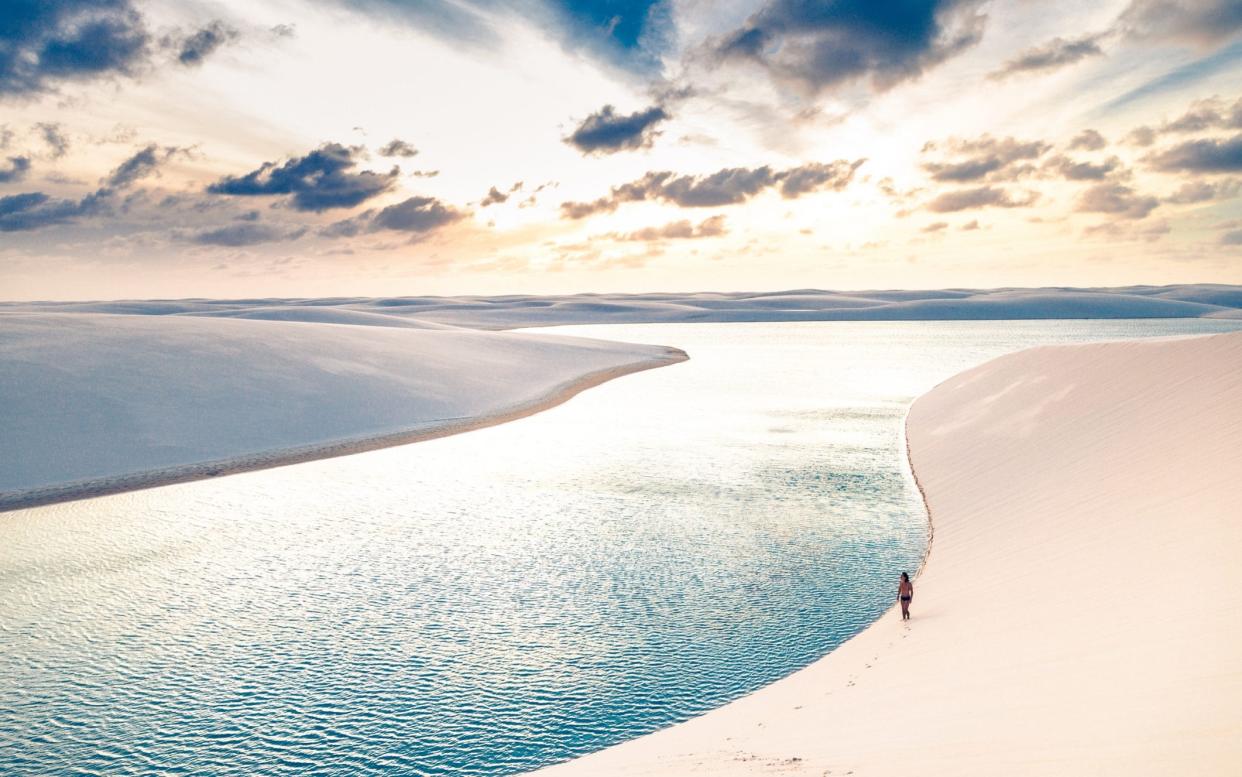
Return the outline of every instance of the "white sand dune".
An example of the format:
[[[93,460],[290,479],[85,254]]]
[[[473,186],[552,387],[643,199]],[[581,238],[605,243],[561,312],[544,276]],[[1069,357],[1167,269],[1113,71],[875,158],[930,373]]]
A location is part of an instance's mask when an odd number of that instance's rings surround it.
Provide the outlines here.
[[[894,611],[816,664],[725,707],[671,728],[547,770],[547,775],[989,775],[1242,775],[1242,586],[1237,582],[1242,530],[1242,333],[1214,337],[1035,348],[996,359],[944,383],[914,403],[908,419],[910,457],[933,517],[934,544],[915,589],[914,620],[905,626]]]
[[[472,331],[453,328],[406,328],[205,317],[11,312],[0,314],[0,423],[7,455],[0,457],[0,509],[75,498],[244,470],[443,435],[518,417],[560,402],[583,388],[626,373],[685,359],[677,349],[555,336]]]
[[[292,299],[124,301],[83,303],[9,303],[0,309],[164,315],[209,315],[396,326],[402,320],[425,326],[434,323],[479,329],[504,329],[568,324],[876,320],[917,320],[1242,317],[1242,287],[1206,284],[1155,287],[1006,289],[884,290],[838,292],[808,289],[776,292],[608,294],[584,294],[560,296],[511,295],[492,297],[421,297]],[[366,320],[362,316],[384,316]]]

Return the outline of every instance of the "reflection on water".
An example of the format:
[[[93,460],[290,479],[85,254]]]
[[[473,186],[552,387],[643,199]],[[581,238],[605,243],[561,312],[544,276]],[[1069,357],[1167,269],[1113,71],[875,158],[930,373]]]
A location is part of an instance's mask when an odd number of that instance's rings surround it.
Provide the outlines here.
[[[1037,343],[1242,328],[1242,322],[1147,321],[1143,322],[1052,322],[723,324],[564,328],[581,334],[675,345],[690,351],[693,361],[608,383],[546,413],[503,426],[384,451],[0,515],[0,773],[175,773],[504,774],[571,757],[702,712],[804,666],[864,627],[890,604],[895,573],[915,567],[925,547],[925,521],[904,469],[901,424],[908,401],[949,375],[998,353]]]

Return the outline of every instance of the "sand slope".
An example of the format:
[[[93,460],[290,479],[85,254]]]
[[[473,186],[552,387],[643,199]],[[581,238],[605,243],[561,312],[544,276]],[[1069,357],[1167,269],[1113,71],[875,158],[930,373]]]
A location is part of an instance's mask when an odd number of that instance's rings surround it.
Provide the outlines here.
[[[719,710],[665,731],[547,770],[549,774],[1078,775],[1236,775],[1242,772],[1242,593],[1237,576],[1242,544],[1242,333],[1204,338],[1046,347],[1005,356],[955,377],[915,402],[907,422],[911,460],[930,507],[936,535],[927,566],[916,584],[915,620],[904,626],[893,612],[817,664]]]
[[[576,391],[617,375],[685,359],[677,349],[553,336],[434,327],[367,326],[227,318],[75,313],[0,313],[0,434],[7,452],[0,460],[0,509],[221,474],[442,435],[517,417],[566,399]]]

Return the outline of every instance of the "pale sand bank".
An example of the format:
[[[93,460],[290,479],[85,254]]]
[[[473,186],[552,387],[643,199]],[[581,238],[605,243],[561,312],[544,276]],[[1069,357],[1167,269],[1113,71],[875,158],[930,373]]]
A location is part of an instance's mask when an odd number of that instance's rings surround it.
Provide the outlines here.
[[[96,496],[351,453],[448,435],[520,418],[563,402],[582,390],[622,375],[685,360],[680,349],[557,336],[424,328],[94,314],[34,314],[0,313],[0,434],[10,455],[0,459],[0,511]]]
[[[934,544],[917,586],[912,623],[903,625],[894,611],[818,663],[718,710],[669,729],[543,771],[551,775],[807,774],[812,775],[1242,775],[1242,594],[1238,567],[1242,552],[1242,333],[1205,338],[1044,347],[1008,355],[957,376],[914,402],[907,425],[912,467],[923,487],[935,529]]]

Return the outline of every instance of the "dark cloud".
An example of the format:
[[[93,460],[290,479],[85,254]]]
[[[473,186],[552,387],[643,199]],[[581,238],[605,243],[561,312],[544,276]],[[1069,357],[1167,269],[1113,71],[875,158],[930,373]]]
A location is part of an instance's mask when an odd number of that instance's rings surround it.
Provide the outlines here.
[[[1119,18],[1118,28],[1131,37],[1158,40],[1184,41],[1201,45],[1214,45],[1232,38],[1242,27],[1242,4],[1234,0],[1133,0]]]
[[[175,34],[165,37],[162,42],[167,47],[176,51],[177,62],[185,66],[198,66],[212,53],[224,45],[238,38],[240,34],[238,30],[220,20],[215,20],[208,25],[186,36]]]
[[[125,160],[104,179],[103,186],[116,189],[124,188],[154,172],[161,163],[180,150],[174,147],[161,148],[155,144],[150,144]]]
[[[387,157],[397,157],[410,158],[416,156],[419,152],[412,144],[400,139],[394,139],[379,149],[378,153],[382,156]]]
[[[1031,206],[1039,199],[1038,193],[1031,191],[1026,193],[1024,197],[1015,198],[1003,188],[988,186],[954,191],[942,194],[930,201],[926,206],[929,211],[944,213],[988,207],[1019,208]]]
[[[30,192],[0,197],[0,232],[23,231],[33,230],[52,225],[70,223],[80,218],[101,213],[110,194],[105,190],[100,190],[78,200],[55,199],[42,192]]]
[[[365,232],[370,224],[375,212],[371,209],[353,217],[337,221],[318,230],[319,235],[330,238],[354,237]]]
[[[1147,161],[1157,170],[1165,172],[1224,173],[1242,172],[1242,133],[1229,138],[1219,139],[1203,139],[1188,141],[1147,157]]]
[[[378,212],[371,223],[371,231],[382,229],[419,233],[431,231],[464,218],[465,214],[433,198],[415,196],[383,209]]]
[[[688,220],[672,222],[659,227],[649,227],[629,233],[614,233],[607,236],[620,241],[642,241],[647,242],[663,240],[697,239],[721,236],[726,234],[725,217],[721,214],[704,220],[697,225]]]
[[[1042,45],[1023,51],[996,71],[989,74],[988,79],[1000,80],[1019,74],[1044,71],[1060,68],[1080,61],[1088,57],[1101,56],[1103,52],[1099,45],[1100,35],[1090,35],[1073,39],[1055,38]]]
[[[671,117],[660,105],[627,115],[618,115],[612,105],[605,105],[601,110],[587,117],[564,142],[575,147],[584,154],[607,154],[650,147],[658,133],[653,129],[657,124]]]
[[[296,36],[296,25],[292,24],[278,24],[270,28],[271,35],[277,38],[291,38]]]
[[[814,92],[868,79],[874,89],[883,90],[915,77],[977,43],[982,36],[985,19],[977,10],[979,3],[974,0],[908,0],[897,4],[872,0],[770,0],[741,27],[712,44],[713,55],[720,60],[747,62],[760,66],[776,79]]]
[[[13,156],[8,158],[7,166],[0,166],[0,183],[9,183],[21,181],[25,178],[31,167],[31,162],[28,157],[18,156]]]
[[[1068,146],[1069,150],[1085,150],[1090,151],[1099,150],[1107,146],[1107,141],[1099,132],[1093,129],[1086,129],[1074,137],[1070,142]]]
[[[792,199],[812,191],[841,190],[850,183],[856,170],[865,160],[850,162],[839,160],[831,163],[811,163],[780,171],[764,166],[757,168],[727,168],[706,176],[677,175],[669,171],[650,172],[638,180],[612,188],[610,195],[591,202],[567,202],[562,204],[562,213],[565,218],[578,219],[600,212],[611,212],[623,203],[652,200],[668,202],[683,207],[712,207],[741,203],[769,188],[778,188],[783,198]]]
[[[505,191],[501,191],[496,187],[491,187],[488,193],[480,202],[480,207],[487,207],[494,204],[502,204],[508,201],[512,195],[523,190],[524,182],[518,181]],[[536,190],[536,193],[545,187],[541,186]]]
[[[64,134],[59,123],[38,123],[36,126],[42,138],[49,148],[52,159],[59,159],[67,154],[70,146],[69,140]]]
[[[227,176],[207,187],[208,193],[241,196],[292,195],[291,203],[296,210],[320,212],[329,209],[353,207],[392,189],[400,170],[395,167],[386,174],[370,171],[354,172],[362,149],[328,142],[304,156],[290,159],[282,164],[269,162],[242,176]]]
[[[1033,171],[1032,166],[1019,163],[1037,159],[1052,147],[1041,141],[1019,141],[1011,137],[999,139],[986,135],[976,139],[951,139],[944,144],[929,143],[924,146],[923,152],[944,152],[950,161],[936,161],[924,163],[923,167],[933,179],[942,182],[1007,181],[1015,180]]]
[[[487,207],[494,204],[501,204],[505,202],[509,199],[509,195],[500,191],[494,185],[480,202],[480,207]]]
[[[199,231],[189,235],[187,239],[191,242],[203,245],[226,247],[241,247],[270,242],[297,240],[308,231],[304,228],[285,230],[266,224],[246,221],[215,228]]]
[[[1226,232],[1221,236],[1220,243],[1229,246],[1242,245],[1242,230],[1235,230]]]
[[[1159,200],[1154,197],[1141,195],[1126,185],[1114,183],[1104,183],[1092,187],[1083,192],[1076,206],[1076,210],[1083,212],[1104,213],[1127,219],[1142,219],[1147,217],[1151,211],[1159,205]]]
[[[0,95],[29,94],[45,90],[62,81],[82,80],[109,75],[133,75],[148,53],[149,37],[142,18],[128,0],[6,0],[0,16]]]
[[[1242,180],[1234,179],[1229,179],[1213,183],[1202,181],[1193,181],[1185,183],[1172,195],[1166,198],[1166,202],[1177,204],[1191,204],[1208,201],[1230,199],[1237,196],[1242,190]]]
[[[943,221],[931,223],[922,228],[920,231],[924,233],[935,233],[940,232],[948,228],[949,224]]]
[[[1053,173],[1071,181],[1100,181],[1116,174],[1128,173],[1119,158],[1114,156],[1098,163],[1076,161],[1064,155],[1057,155],[1047,160],[1043,166],[1044,171]]]

